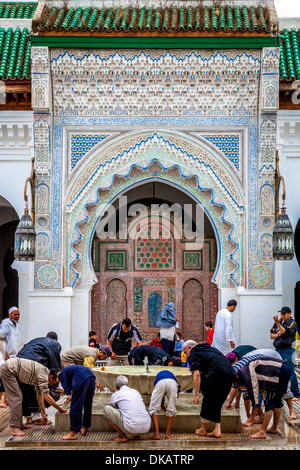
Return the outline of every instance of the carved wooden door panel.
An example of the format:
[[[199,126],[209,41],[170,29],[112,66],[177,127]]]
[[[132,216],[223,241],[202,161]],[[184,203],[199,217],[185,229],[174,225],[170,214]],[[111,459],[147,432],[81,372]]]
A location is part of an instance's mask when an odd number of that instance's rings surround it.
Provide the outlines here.
[[[114,279],[109,281],[106,288],[107,297],[106,298],[106,331],[108,332],[111,326],[115,323],[122,321],[127,315],[127,288],[125,284],[122,280],[118,279]]]
[[[201,283],[196,279],[189,279],[184,283],[183,288],[183,298],[182,321],[182,334],[185,341],[189,339],[197,341],[203,341],[205,338],[204,317],[203,310],[203,287]]]

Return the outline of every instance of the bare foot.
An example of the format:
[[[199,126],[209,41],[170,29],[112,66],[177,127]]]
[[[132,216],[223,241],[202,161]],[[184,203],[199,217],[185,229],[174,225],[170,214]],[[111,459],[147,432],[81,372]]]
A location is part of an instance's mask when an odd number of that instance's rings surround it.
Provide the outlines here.
[[[195,433],[196,435],[205,436],[207,435],[206,431],[202,431],[204,430],[201,428],[197,429],[196,428]]]
[[[122,437],[120,436],[118,436],[113,439],[115,442],[127,442],[128,440],[128,439],[126,436]]]
[[[266,437],[266,433],[261,431],[258,432],[250,436],[251,439],[265,439]]]
[[[293,396],[292,401],[299,401],[300,399],[300,397],[294,397]]]
[[[87,434],[88,429],[84,427],[82,427],[81,430],[81,435],[84,436]]]
[[[61,437],[61,440],[77,440],[77,437],[76,433],[73,433],[71,432],[65,435],[66,436]]]
[[[278,429],[277,428],[269,427],[271,428],[267,429],[267,433],[277,434],[278,433]]]
[[[9,406],[7,404],[2,401],[0,401],[0,408],[3,408]]]
[[[244,427],[249,427],[255,424],[255,421],[251,419],[249,419],[244,423],[243,424]]]
[[[154,434],[151,436],[150,435],[150,439],[155,440],[160,440],[160,435]]]
[[[294,414],[292,414],[291,416],[290,414],[289,421],[293,421],[297,419],[296,415]]]
[[[11,435],[14,436],[18,436],[23,437],[28,435],[24,432],[20,430],[22,429],[18,428],[12,428]]]
[[[35,420],[32,421],[32,424],[37,425],[49,425],[53,423],[51,421],[47,419],[46,423],[45,420],[44,422],[42,418],[39,419]]]
[[[222,434],[221,433],[214,430],[215,431],[213,431],[209,433],[207,433],[207,436],[212,437],[218,438],[222,438]]]
[[[167,435],[166,433],[165,438],[166,439],[173,439],[174,435],[169,434]]]
[[[20,428],[21,429],[32,429],[33,426],[26,424],[22,424]]]

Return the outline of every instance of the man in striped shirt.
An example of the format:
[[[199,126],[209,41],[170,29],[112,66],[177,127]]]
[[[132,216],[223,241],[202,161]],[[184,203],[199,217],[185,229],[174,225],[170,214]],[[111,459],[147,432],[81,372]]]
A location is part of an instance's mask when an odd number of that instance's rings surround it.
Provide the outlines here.
[[[32,360],[15,357],[7,360],[0,368],[0,374],[8,400],[9,406],[9,424],[12,430],[10,434],[18,436],[27,436],[21,429],[30,427],[22,423],[22,394],[18,382],[21,382],[30,385],[34,385],[37,397],[38,403],[40,407],[43,421],[47,424],[47,417],[44,400],[50,405],[57,409],[61,413],[67,413],[67,410],[57,404],[50,394],[49,387],[54,384],[53,377],[48,369],[44,365]]]
[[[253,438],[266,438],[267,432],[276,434],[282,407],[283,406],[282,399],[287,390],[290,377],[290,370],[288,365],[285,361],[271,357],[265,357],[258,354],[254,354],[244,358],[232,365],[235,375],[235,384],[247,390],[252,406],[259,405],[259,393],[263,396],[265,411],[263,422],[260,430],[249,437]],[[271,428],[268,429],[268,425],[273,415],[273,422]]]

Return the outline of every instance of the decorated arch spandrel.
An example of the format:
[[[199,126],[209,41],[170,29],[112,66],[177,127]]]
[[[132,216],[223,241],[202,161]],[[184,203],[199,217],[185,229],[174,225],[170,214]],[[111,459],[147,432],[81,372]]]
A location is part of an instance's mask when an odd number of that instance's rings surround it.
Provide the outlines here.
[[[65,256],[67,268],[65,274],[64,284],[77,289],[89,289],[97,281],[91,257],[91,245],[97,223],[113,201],[134,186],[140,186],[149,181],[159,181],[177,188],[189,195],[193,200],[203,208],[213,227],[217,243],[218,258],[213,280],[220,287],[234,287],[243,284],[243,256],[242,241],[245,237],[245,209],[243,189],[238,178],[221,154],[205,141],[183,133],[160,130],[137,131],[115,138],[101,146],[84,162],[71,180],[68,188],[64,210]]]

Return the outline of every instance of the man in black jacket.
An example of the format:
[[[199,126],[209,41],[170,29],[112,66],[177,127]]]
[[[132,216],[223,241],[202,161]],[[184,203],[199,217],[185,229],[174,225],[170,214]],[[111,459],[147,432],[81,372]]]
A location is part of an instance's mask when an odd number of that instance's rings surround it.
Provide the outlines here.
[[[195,434],[203,436],[207,435],[217,438],[222,438],[221,427],[221,413],[222,407],[230,391],[234,377],[232,367],[228,359],[218,349],[211,346],[207,343],[198,344],[192,340],[188,340],[183,345],[183,351],[188,358],[190,369],[193,375],[195,393],[194,400],[194,404],[199,404],[200,390],[203,396],[200,415],[201,417],[201,427],[195,430]],[[216,425],[211,433],[207,433],[207,423],[212,422]]]
[[[61,346],[58,340],[57,334],[54,332],[50,332],[44,337],[40,337],[33,339],[23,346],[23,348],[18,352],[17,357],[35,361],[43,365],[49,369],[61,369]],[[19,385],[21,389],[23,397],[23,401],[22,405],[23,411],[23,416],[27,417],[27,421],[26,424],[44,424],[40,416],[40,408],[37,401],[34,386],[19,382]],[[50,389],[50,395],[57,401],[61,394],[54,389]]]
[[[144,365],[144,361],[145,357],[148,357],[148,365],[158,365],[177,366],[181,367],[181,360],[176,357],[172,357],[166,352],[161,348],[155,346],[147,345],[142,345],[136,347],[131,350],[128,356],[129,364],[132,365]]]

